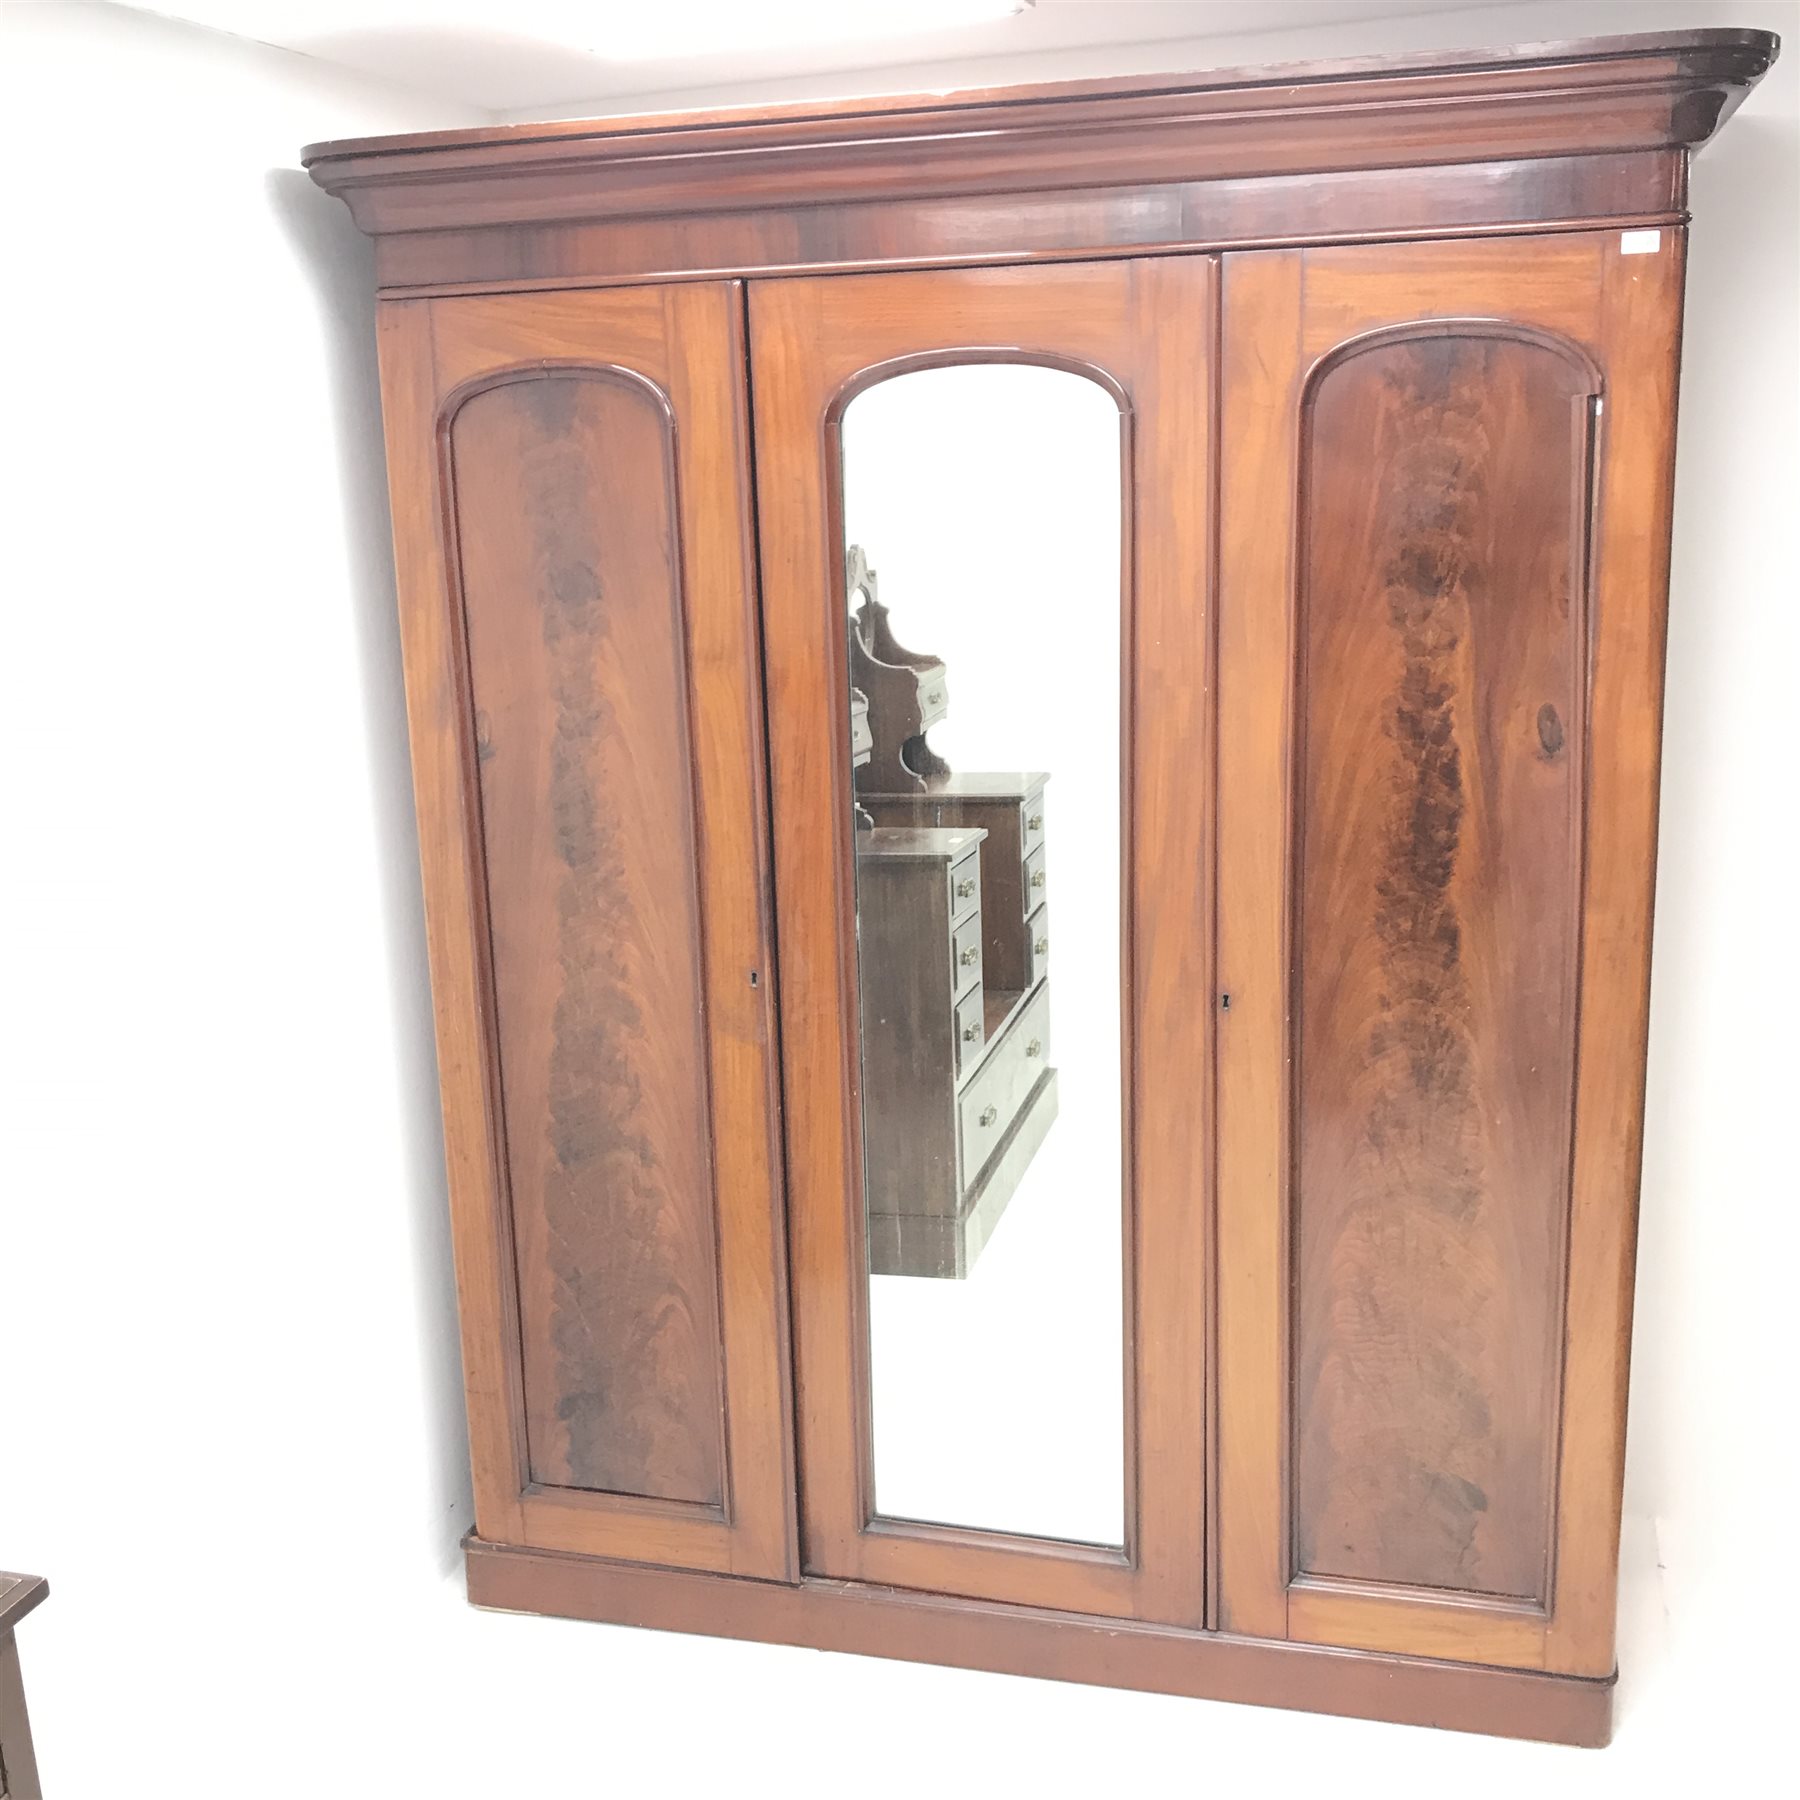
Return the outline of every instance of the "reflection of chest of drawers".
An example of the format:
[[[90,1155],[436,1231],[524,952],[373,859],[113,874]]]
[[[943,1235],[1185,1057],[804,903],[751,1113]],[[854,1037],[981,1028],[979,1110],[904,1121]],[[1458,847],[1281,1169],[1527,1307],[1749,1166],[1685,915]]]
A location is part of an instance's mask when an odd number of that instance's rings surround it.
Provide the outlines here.
[[[917,792],[902,794],[860,792],[858,800],[879,826],[902,825],[984,831],[981,853],[986,977],[988,985],[1015,991],[1031,988],[1046,972],[1048,952],[1048,873],[1045,855],[1045,790],[1050,776],[1041,772],[992,773],[942,774],[928,779]]]
[[[1057,1114],[1056,1076],[1050,1057],[1042,775],[935,777],[930,794],[861,797],[878,828],[858,836],[858,903],[863,1063],[863,1125],[871,1265],[875,1273],[960,1277],[967,1274]]]

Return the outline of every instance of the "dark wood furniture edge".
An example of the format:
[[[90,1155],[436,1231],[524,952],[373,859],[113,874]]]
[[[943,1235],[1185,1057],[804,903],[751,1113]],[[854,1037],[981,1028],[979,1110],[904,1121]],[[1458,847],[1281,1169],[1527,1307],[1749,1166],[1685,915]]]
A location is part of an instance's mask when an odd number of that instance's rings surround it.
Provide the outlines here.
[[[374,237],[379,291],[386,299],[598,287],[644,283],[1031,263],[1593,229],[1677,226],[1686,223],[1687,150],[1662,149],[1519,158],[1305,175],[1269,175],[1047,190],[988,198],[981,195],[689,212],[672,216],[392,232]]]
[[[1670,57],[1693,85],[1722,82],[1744,92],[1764,74],[1779,50],[1779,35],[1759,28],[1701,28],[1540,41],[1497,47],[1395,53],[1228,67],[1193,72],[1068,79],[960,89],[566,119],[322,141],[304,147],[302,166],[358,159],[576,143],[597,139],[648,138],[662,133],[719,130],[761,135],[823,124],[847,127],[873,118],[901,120],[1044,102],[1127,100],[1454,74],[1499,74],[1551,64],[1620,62],[1647,57]]]
[[[1586,1747],[1602,1747],[1610,1740],[1615,1677],[1599,1680],[1280,1642],[815,1578],[793,1585],[636,1565],[487,1543],[471,1535],[464,1542],[469,1600],[477,1607],[834,1651],[1246,1704],[1263,1705]]]
[[[1595,39],[1517,49],[1209,73],[1155,84],[1067,83],[833,110],[786,110],[502,128],[310,146],[303,158],[314,180],[346,201],[360,226],[373,235],[548,226],[579,221],[679,220],[692,214],[1008,195],[1174,181],[1303,174],[1698,147],[1725,119],[1778,53],[1772,33],[1723,31]]]
[[[0,1571],[0,1634],[10,1632],[17,1623],[46,1599],[50,1592],[48,1581],[42,1577]]]
[[[1715,131],[1778,54],[1770,32],[1689,32],[1399,58],[1214,72],[1153,84],[1066,83],[833,110],[784,110],[465,131],[313,145],[303,156],[313,180],[344,200],[362,228],[375,236],[429,230],[518,229],[582,220],[672,220],[724,209],[793,209],[872,200],[930,200],[1228,176],[1297,175],[1524,157],[1696,148]]]

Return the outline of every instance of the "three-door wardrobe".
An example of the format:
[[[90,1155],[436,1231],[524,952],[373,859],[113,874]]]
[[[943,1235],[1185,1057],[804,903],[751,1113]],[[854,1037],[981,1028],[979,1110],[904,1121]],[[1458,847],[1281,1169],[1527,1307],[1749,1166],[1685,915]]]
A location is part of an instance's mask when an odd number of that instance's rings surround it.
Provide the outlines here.
[[[466,1574],[476,1604],[1577,1743],[1608,1738],[1645,1049],[1688,161],[1774,59],[1767,33],[1708,30],[1414,57],[478,130],[314,146],[306,166],[375,239],[381,374],[474,1480]]]

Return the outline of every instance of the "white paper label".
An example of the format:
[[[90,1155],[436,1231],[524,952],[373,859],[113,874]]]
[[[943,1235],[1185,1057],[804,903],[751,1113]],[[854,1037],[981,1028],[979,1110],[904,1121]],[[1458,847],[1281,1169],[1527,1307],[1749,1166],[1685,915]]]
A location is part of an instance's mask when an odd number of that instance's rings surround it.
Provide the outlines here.
[[[1656,254],[1660,249],[1661,233],[1656,229],[1638,229],[1621,232],[1620,255]]]

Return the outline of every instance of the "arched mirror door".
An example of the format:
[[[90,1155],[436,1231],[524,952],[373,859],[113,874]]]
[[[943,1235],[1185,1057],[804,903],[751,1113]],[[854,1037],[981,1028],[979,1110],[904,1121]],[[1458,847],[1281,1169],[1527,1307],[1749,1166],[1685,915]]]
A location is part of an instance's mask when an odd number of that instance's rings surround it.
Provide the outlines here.
[[[1209,872],[1200,767],[1207,750],[1210,262],[1182,260],[768,283],[752,295],[762,546],[778,888],[804,1563],[811,1574],[1198,1623],[1204,1602],[1205,1136],[1210,1070]]]

